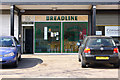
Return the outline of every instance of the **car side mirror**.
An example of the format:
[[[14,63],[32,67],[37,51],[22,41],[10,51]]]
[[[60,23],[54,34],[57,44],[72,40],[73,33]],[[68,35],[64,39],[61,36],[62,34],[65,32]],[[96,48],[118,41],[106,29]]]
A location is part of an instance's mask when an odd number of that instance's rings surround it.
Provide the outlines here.
[[[77,43],[78,48],[82,45],[80,44],[82,43],[78,42]]]

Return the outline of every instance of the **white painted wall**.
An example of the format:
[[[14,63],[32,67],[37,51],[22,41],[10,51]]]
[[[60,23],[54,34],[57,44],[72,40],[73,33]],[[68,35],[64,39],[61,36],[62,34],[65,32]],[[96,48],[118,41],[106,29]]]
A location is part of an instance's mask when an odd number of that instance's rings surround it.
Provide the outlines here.
[[[0,35],[8,35],[9,37],[10,33],[10,16],[8,15],[1,15],[0,18]]]
[[[18,28],[19,30],[18,25],[18,16],[16,14],[14,17],[14,35],[18,40]]]
[[[1,15],[0,13],[0,35],[6,36],[10,36],[10,15],[8,14],[3,14]],[[18,17],[19,16],[15,15],[14,22],[14,35],[18,40]]]

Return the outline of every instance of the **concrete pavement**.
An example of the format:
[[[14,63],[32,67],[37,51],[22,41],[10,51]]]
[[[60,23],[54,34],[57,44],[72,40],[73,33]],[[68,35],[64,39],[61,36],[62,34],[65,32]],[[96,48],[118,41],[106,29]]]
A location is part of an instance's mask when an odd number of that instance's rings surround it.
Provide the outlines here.
[[[5,78],[118,78],[118,70],[117,68],[113,68],[112,65],[97,65],[94,67],[85,68],[81,68],[81,64],[82,63],[78,62],[78,56],[76,55],[22,55],[22,61],[19,62],[19,66],[16,68],[4,67],[6,68],[0,69],[0,77]]]

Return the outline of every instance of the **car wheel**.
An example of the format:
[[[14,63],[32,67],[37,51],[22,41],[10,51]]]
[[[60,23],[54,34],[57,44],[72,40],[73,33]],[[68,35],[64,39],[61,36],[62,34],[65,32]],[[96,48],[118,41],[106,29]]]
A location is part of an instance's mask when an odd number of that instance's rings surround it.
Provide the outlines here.
[[[18,59],[20,62],[22,58],[21,59],[21,54]]]
[[[81,62],[80,56],[78,54],[78,61]]]
[[[82,68],[86,68],[86,64],[82,57],[81,58],[81,66]]]
[[[81,59],[79,57],[79,62],[81,62]]]
[[[16,55],[16,61],[14,62],[13,67],[18,67],[18,57]]]

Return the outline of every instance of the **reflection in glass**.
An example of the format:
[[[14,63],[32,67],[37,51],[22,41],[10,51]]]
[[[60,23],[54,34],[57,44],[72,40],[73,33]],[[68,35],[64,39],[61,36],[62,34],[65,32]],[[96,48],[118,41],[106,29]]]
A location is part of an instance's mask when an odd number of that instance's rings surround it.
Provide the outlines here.
[[[36,29],[35,27],[35,52],[38,53],[57,53],[60,52],[58,53],[62,52],[60,50],[60,29],[61,23],[57,22],[36,22],[35,25]]]
[[[63,23],[64,31],[63,30],[64,34],[63,33],[64,38],[63,47],[64,47],[63,52],[67,53],[71,52],[69,53],[76,53],[78,50],[77,42],[80,42],[81,41],[86,37],[87,33],[87,29],[88,23],[86,22],[65,22]]]

